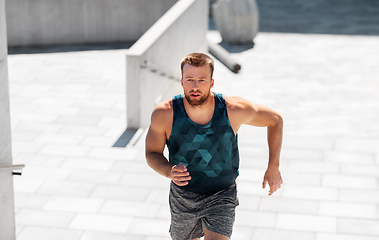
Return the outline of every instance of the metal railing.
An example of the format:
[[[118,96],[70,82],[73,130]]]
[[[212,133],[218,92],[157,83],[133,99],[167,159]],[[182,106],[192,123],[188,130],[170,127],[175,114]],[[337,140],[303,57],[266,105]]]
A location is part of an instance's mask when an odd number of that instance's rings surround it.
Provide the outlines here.
[[[0,165],[0,171],[10,171],[8,170],[12,171],[12,174],[15,175],[22,175],[22,169],[26,166],[22,164],[19,165]],[[19,171],[14,171],[17,170]]]

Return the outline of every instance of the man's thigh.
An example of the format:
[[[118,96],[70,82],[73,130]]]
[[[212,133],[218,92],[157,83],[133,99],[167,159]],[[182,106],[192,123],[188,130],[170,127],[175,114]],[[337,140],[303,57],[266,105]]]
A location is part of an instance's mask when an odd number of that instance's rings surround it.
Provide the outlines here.
[[[204,235],[204,240],[229,240],[229,237],[215,232],[209,231],[211,230],[203,229]]]

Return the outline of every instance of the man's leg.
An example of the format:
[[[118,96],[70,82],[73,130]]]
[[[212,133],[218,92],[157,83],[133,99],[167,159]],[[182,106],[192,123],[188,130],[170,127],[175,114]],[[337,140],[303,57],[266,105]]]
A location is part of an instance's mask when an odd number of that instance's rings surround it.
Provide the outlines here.
[[[229,240],[229,237],[215,232],[210,231],[206,229],[203,229],[204,233],[204,240]]]

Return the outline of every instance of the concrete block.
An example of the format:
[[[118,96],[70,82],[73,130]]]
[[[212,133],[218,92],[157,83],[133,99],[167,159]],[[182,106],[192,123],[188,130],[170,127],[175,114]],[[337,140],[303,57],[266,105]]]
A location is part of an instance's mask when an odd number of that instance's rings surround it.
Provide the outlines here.
[[[257,4],[255,0],[218,0],[212,7],[212,13],[216,26],[225,42],[234,43],[243,43],[252,42],[258,32],[259,26],[259,13]]]

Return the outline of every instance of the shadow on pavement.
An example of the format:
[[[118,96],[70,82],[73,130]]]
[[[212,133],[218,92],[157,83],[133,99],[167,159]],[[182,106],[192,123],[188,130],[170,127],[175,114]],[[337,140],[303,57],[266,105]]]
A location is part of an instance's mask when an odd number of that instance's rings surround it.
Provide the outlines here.
[[[16,47],[8,47],[8,55],[19,54],[23,54],[44,53],[67,52],[83,51],[100,50],[108,50],[125,49],[129,49],[135,42],[115,42],[113,43],[109,43],[87,44],[73,44],[61,45],[39,46]]]

